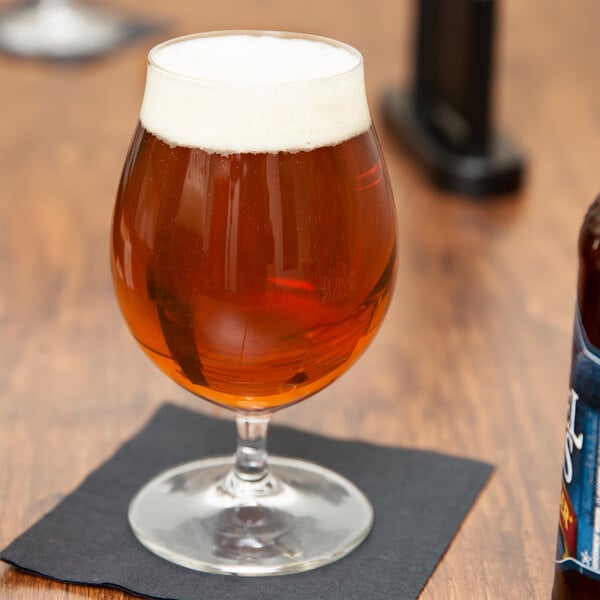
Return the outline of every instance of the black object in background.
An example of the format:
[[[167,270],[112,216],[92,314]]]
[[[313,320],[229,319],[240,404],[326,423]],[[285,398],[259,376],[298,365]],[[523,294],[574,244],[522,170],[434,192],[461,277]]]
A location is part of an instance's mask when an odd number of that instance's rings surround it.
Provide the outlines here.
[[[474,196],[482,196],[513,191],[520,185],[523,172],[523,159],[507,140],[499,137],[493,131],[490,100],[493,80],[493,59],[496,5],[495,0],[418,0],[414,88],[407,91],[392,91],[385,98],[384,108],[387,122],[400,139],[425,167],[435,183],[444,188]]]

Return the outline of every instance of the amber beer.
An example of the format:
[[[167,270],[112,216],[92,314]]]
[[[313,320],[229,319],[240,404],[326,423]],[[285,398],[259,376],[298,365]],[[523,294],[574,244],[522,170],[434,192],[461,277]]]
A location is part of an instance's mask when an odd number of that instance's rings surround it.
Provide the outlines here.
[[[195,85],[193,80],[182,81],[158,71],[146,90],[141,119],[126,161],[118,194],[112,233],[112,272],[119,305],[134,337],[153,362],[183,387],[213,402],[244,411],[274,409],[307,397],[338,377],[361,354],[378,329],[388,305],[395,272],[395,212],[389,182],[381,164],[379,145],[368,118],[343,117],[340,122],[356,121],[355,127],[337,134],[334,129],[305,136],[306,128],[317,128],[321,109],[310,104],[330,95],[334,112],[345,106],[332,88],[302,101],[302,83],[293,98],[277,98],[277,81],[273,92],[260,103],[271,102],[266,111],[253,100],[255,92],[249,83],[249,108],[244,109],[245,86],[235,90],[238,99],[226,96],[223,122],[197,125],[199,107],[186,116],[179,111],[182,123],[163,124],[160,108],[151,105],[154,92],[165,103],[174,85]],[[290,124],[277,138],[268,138],[278,126],[271,123],[274,110],[282,112],[281,123]],[[199,104],[220,93],[219,82],[198,95]],[[224,126],[204,143],[203,131]],[[237,126],[232,144],[227,143],[228,131]],[[189,128],[198,132],[197,139],[188,139]],[[295,126],[295,115],[304,120],[301,127]],[[225,95],[232,92],[226,83],[222,85]]]
[[[552,600],[598,600],[600,596],[600,195],[592,205],[584,220],[579,239],[579,276],[569,400],[565,438],[565,452],[559,516],[559,528]]]

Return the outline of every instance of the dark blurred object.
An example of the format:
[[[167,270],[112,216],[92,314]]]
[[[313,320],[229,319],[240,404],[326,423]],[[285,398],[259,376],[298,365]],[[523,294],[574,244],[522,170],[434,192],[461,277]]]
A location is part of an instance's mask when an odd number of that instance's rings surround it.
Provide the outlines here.
[[[394,90],[385,97],[384,108],[387,122],[400,139],[424,166],[435,183],[443,188],[474,196],[482,196],[513,191],[520,185],[523,172],[523,159],[508,141],[497,136],[493,132],[490,102],[493,77],[493,57],[496,4],[494,0],[418,0],[415,72],[413,89],[406,91]]]
[[[88,59],[98,57],[118,48],[140,35],[154,31],[156,27],[152,24],[126,18],[108,11],[84,5],[80,5],[73,0],[38,0],[23,2],[5,9],[0,15],[0,50],[19,56],[63,61]]]

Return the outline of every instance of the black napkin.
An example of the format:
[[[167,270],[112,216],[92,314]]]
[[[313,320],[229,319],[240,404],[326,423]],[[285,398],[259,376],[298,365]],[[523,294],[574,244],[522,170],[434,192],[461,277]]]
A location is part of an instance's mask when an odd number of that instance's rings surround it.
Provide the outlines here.
[[[128,526],[127,509],[130,499],[143,484],[160,472],[177,464],[210,455],[232,452],[236,440],[233,422],[214,419],[171,405],[165,405],[156,413],[147,426],[90,476],[52,511],[14,541],[0,555],[1,559],[31,573],[67,582],[119,588],[140,596],[163,599],[192,600],[223,598],[230,600],[362,599],[381,600],[417,598],[492,470],[488,464],[429,452],[387,447],[352,441],[339,441],[272,425],[269,435],[270,453],[306,458],[337,471],[357,484],[370,499],[375,510],[375,524],[367,540],[348,556],[332,564],[302,574],[253,578],[204,574],[172,564],[152,554],[135,539]]]

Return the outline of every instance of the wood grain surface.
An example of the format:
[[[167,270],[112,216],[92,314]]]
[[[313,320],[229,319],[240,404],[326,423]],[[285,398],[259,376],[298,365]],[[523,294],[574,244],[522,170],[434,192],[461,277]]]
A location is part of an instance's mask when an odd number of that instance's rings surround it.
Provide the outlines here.
[[[401,0],[225,0],[213,4],[180,0],[104,2],[103,6],[163,23],[164,29],[96,62],[62,65],[0,57],[0,546],[4,546],[49,510],[142,425],[165,399],[219,416],[226,413],[190,396],[158,372],[135,346],[116,307],[108,267],[108,234],[115,191],[143,92],[146,52],[156,41],[184,33],[227,28],[261,28],[306,31],[340,39],[359,47],[365,56],[369,100],[387,160],[398,209],[400,251],[397,289],[383,329],[363,358],[347,374],[316,397],[279,413],[274,421],[333,436],[430,449],[492,462],[497,469],[420,597],[424,599],[548,599],[552,579],[576,274],[576,240],[583,213],[600,189],[600,3],[596,0],[505,0],[500,6],[494,101],[497,128],[509,134],[529,158],[526,182],[519,193],[482,204],[434,190],[384,127],[380,106],[386,89],[408,85],[411,75],[413,3]],[[0,599],[116,599],[129,597],[115,590],[60,584],[0,565]]]

